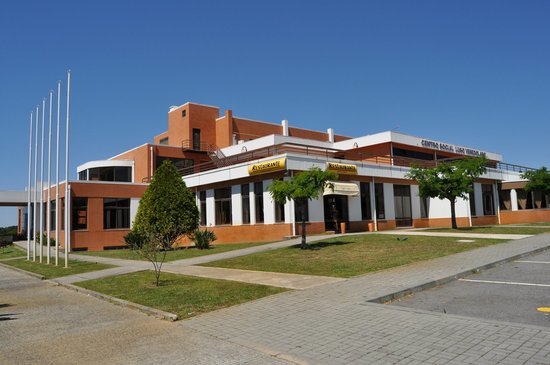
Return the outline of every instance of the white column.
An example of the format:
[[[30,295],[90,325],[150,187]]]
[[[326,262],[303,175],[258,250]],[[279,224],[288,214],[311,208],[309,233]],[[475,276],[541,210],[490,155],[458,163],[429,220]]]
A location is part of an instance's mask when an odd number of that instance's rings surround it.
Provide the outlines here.
[[[384,195],[384,199],[385,219],[388,220],[394,220],[395,218],[395,212],[394,197],[393,184],[389,183],[384,183],[383,185]]]
[[[376,204],[375,195],[375,185],[374,178],[373,176],[372,181],[369,185],[371,200],[370,198],[371,208],[371,214],[374,224],[375,231],[378,231],[378,224]]]
[[[511,189],[510,192],[511,206],[511,210],[513,211],[517,211],[518,209],[517,192],[515,189]]]
[[[210,189],[206,191],[206,225],[209,226],[215,226],[215,209],[214,190]]]
[[[135,219],[137,214],[138,208],[139,208],[140,198],[131,198],[130,201],[130,228],[132,228],[134,224]]]
[[[334,143],[335,140],[334,135],[334,129],[332,128],[328,128],[327,130],[328,138],[328,142],[333,143]]]
[[[348,213],[349,221],[351,222],[360,221],[362,220],[361,199],[360,195],[356,196],[349,196],[348,199]],[[352,181],[350,182],[355,184],[360,185],[360,182],[356,181]]]
[[[312,222],[324,222],[324,200],[322,195],[320,195],[317,199],[313,199],[308,201],[309,217],[309,221]]]
[[[500,208],[500,204],[498,190],[498,186],[496,182],[495,184],[494,182],[493,187],[494,207],[496,214],[498,218],[498,224],[501,224]]]
[[[475,199],[476,215],[478,216],[482,216],[484,215],[483,206],[482,191],[482,187],[480,183],[474,183],[474,193]]]
[[[419,195],[419,186],[417,185],[412,185],[410,186],[411,192],[411,198],[412,218],[415,219],[420,219],[421,217],[421,211],[420,202],[422,198]]]
[[[282,135],[285,136],[289,136],[289,125],[287,120],[282,120]]]
[[[243,225],[242,210],[242,204],[241,185],[232,185],[231,189],[232,223],[234,225]]]
[[[264,180],[263,185],[263,190],[264,212],[264,224],[275,224],[275,203],[270,194],[267,188],[272,184],[273,180],[269,179],[270,180]]]
[[[250,214],[250,224],[252,225],[256,224],[256,217],[255,200],[256,196],[254,190],[254,183],[250,183],[249,186],[250,195],[249,193]]]

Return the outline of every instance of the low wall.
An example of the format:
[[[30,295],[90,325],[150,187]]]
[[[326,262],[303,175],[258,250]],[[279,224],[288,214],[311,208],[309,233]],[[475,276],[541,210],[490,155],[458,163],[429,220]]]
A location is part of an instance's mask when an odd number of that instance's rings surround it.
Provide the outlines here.
[[[527,223],[550,222],[550,209],[532,209],[528,210],[508,211],[501,211],[501,224],[508,224]]]

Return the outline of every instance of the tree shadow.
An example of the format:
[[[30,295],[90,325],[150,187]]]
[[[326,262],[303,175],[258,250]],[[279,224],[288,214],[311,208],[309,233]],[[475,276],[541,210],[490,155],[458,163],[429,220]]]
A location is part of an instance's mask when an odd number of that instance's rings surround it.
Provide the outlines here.
[[[12,306],[11,304],[5,303],[4,304],[0,304],[0,308],[3,308]]]
[[[21,314],[19,313],[8,313],[6,314],[0,314],[0,321],[16,320],[18,318],[11,317],[14,316]]]
[[[329,242],[316,242],[309,244],[306,250],[320,250],[320,249],[332,246],[340,246],[350,244],[354,242],[338,241],[331,241]],[[300,244],[295,245],[291,246],[291,248],[299,249],[301,248]]]

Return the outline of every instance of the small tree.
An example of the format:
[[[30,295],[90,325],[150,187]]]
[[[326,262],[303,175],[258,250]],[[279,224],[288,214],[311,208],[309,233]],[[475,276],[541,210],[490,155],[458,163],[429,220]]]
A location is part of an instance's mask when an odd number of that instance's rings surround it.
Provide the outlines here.
[[[545,195],[550,194],[550,171],[544,166],[539,169],[525,172],[521,175],[523,179],[529,180],[525,187],[526,192],[535,191],[540,191],[543,195],[543,200],[547,196]]]
[[[301,199],[314,199],[318,197],[320,192],[327,184],[333,189],[333,185],[328,181],[337,179],[338,175],[332,171],[324,171],[316,167],[314,167],[306,171],[297,174],[288,181],[280,180],[275,180],[268,189],[274,201],[280,204],[285,204],[287,201]],[[301,222],[301,249],[309,248],[306,242],[306,226],[305,215],[302,213]]]
[[[131,234],[124,237],[130,248],[134,250],[144,258],[153,263],[156,279],[156,284],[158,287],[162,265],[165,259],[167,250],[171,249],[177,239],[192,232],[198,227],[199,213],[191,192],[186,186],[174,165],[171,161],[165,160],[157,170],[150,185],[142,197]]]
[[[451,206],[452,229],[457,229],[455,204],[458,197],[465,199],[472,190],[474,180],[487,171],[485,166],[487,161],[485,157],[467,158],[450,162],[441,162],[436,167],[428,168],[413,166],[405,176],[417,181],[419,185],[419,195],[424,198],[431,197],[437,197],[440,199],[449,199]]]

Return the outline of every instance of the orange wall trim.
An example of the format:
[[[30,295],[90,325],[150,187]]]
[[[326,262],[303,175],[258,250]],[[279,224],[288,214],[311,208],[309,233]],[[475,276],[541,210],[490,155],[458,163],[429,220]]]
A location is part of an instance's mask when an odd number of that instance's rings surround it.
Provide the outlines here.
[[[550,222],[550,209],[537,209],[533,210],[529,210],[507,211],[501,211],[501,224],[529,223]]]

